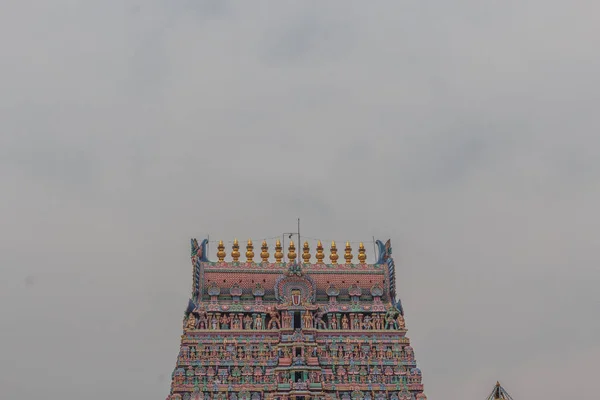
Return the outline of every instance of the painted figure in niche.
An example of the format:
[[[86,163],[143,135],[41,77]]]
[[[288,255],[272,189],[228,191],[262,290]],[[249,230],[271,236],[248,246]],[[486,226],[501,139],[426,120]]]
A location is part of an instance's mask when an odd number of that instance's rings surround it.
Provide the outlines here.
[[[281,326],[279,314],[275,309],[270,308],[269,311],[270,320],[268,324],[267,329],[273,329],[274,326],[277,329],[281,329]]]
[[[211,319],[211,329],[214,330],[219,329],[219,323],[216,316],[214,314]]]
[[[303,317],[304,328],[312,328],[312,324],[313,318],[311,312],[307,310],[304,314]]]
[[[337,328],[337,320],[334,315],[330,315],[331,325],[331,329],[336,330]]]
[[[199,329],[208,329],[208,316],[205,310],[201,309],[199,313],[199,320],[198,325]]]
[[[286,312],[284,312],[282,316],[282,324],[283,328],[291,328],[291,322],[292,318],[290,314]]]
[[[231,326],[233,330],[237,330],[241,328],[241,323],[238,313],[231,318]]]
[[[377,330],[381,330],[382,328],[382,319],[380,315],[378,314],[376,314],[374,318],[375,320],[375,329]]]
[[[256,315],[254,322],[254,329],[258,330],[262,330],[262,319],[260,315]]]
[[[371,328],[371,318],[368,314],[366,315],[365,316],[363,322],[363,328],[366,330],[370,330]]]
[[[353,330],[357,330],[361,329],[362,324],[361,319],[362,321],[362,314],[359,314],[353,319],[351,324]]]
[[[221,325],[221,329],[228,329],[229,327],[230,318],[229,318],[227,314],[223,314],[220,320]]]
[[[388,312],[385,317],[385,329],[394,329],[396,326],[396,321],[393,314],[394,313]]]
[[[344,330],[348,330],[349,328],[348,319],[346,315],[344,315],[342,319],[342,329]]]
[[[252,318],[250,315],[246,315],[244,318],[244,329],[248,330],[251,329],[252,329]]]
[[[196,319],[193,313],[190,313],[187,321],[186,328],[187,330],[192,329],[196,329]]]
[[[405,329],[405,321],[403,316],[401,315],[403,314],[398,313],[397,320],[398,329]]]
[[[326,324],[324,320],[323,319],[324,314],[325,316],[325,311],[319,309],[316,313],[314,317],[314,323],[316,328],[319,329],[319,328],[326,329]]]

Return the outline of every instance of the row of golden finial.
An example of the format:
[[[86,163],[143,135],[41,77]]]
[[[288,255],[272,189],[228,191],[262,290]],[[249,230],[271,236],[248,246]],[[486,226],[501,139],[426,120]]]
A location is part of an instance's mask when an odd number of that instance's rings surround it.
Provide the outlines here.
[[[274,256],[277,263],[282,263],[284,256],[283,249],[280,240],[276,240]],[[250,263],[254,262],[254,247],[252,240],[248,240],[246,247],[246,262]],[[237,239],[235,239],[232,246],[231,256],[234,262],[238,262],[241,255],[239,243]],[[322,243],[318,240],[315,257],[317,260],[316,264],[322,264],[325,257],[324,250]],[[329,258],[332,264],[338,264],[339,254],[334,240],[331,245]],[[310,249],[308,242],[304,242],[301,256],[302,262],[308,264],[311,258]],[[266,241],[262,241],[261,249],[260,255],[262,262],[268,262],[270,255],[268,246]],[[352,264],[353,255],[352,254],[352,249],[349,242],[346,242],[344,257],[346,264]],[[287,256],[290,262],[297,259],[296,247],[292,239],[288,248],[288,252]],[[366,251],[363,243],[360,242],[357,257],[360,264],[365,264],[366,260]],[[224,262],[226,255],[225,248],[223,241],[219,241],[217,255],[219,262]]]

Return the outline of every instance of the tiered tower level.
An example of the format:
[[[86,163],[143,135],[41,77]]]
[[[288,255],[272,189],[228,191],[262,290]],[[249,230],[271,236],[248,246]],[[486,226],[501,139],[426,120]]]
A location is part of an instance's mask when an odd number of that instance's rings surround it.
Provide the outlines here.
[[[180,351],[172,378],[171,392],[166,400],[220,399],[225,400],[294,400],[359,399],[426,400],[419,370],[406,331],[403,308],[395,295],[394,265],[389,239],[385,244],[377,240],[378,260],[373,264],[367,264],[365,246],[361,243],[355,260],[350,243],[339,251],[334,241],[330,247],[327,262],[322,243],[318,243],[314,258],[307,242],[299,249],[290,241],[286,263],[281,243],[277,241],[274,251],[275,262],[270,262],[270,251],[265,241],[257,250],[249,240],[243,257],[239,244],[234,240],[229,261],[222,242],[218,244],[217,261],[208,261],[206,254],[207,239],[200,243],[192,239],[193,293],[184,317]]]

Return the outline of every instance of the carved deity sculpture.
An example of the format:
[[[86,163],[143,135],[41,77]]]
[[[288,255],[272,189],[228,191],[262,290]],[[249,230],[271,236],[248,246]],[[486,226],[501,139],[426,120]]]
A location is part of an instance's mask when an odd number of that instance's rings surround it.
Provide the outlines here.
[[[241,328],[241,321],[238,313],[231,318],[231,327],[233,330],[237,330]]]
[[[393,314],[390,312],[388,312],[385,317],[385,329],[392,329],[396,328],[396,321]]]
[[[284,312],[282,316],[282,327],[285,328],[291,328],[291,324],[292,318],[290,314],[286,312]]]
[[[403,314],[398,313],[397,320],[398,329],[405,329],[405,321],[403,316],[401,315]]]
[[[229,318],[227,314],[223,314],[220,320],[221,325],[221,329],[228,329],[229,327],[230,318]]]
[[[382,328],[382,319],[380,315],[378,314],[377,313],[374,317],[374,329],[379,330],[383,329]]]
[[[371,318],[368,314],[366,315],[365,316],[363,322],[363,329],[368,330],[369,330],[372,328],[371,323]]]
[[[188,318],[186,326],[186,330],[192,329],[196,329],[196,319],[193,313],[190,313]]]
[[[321,328],[326,329],[326,324],[324,320],[323,321],[323,317],[325,313],[323,310],[319,309],[315,315],[314,318],[315,327],[318,329]]]
[[[246,315],[244,318],[244,329],[248,330],[251,329],[252,329],[252,318],[250,315]]]
[[[348,319],[346,315],[344,315],[342,319],[342,329],[344,330],[348,330],[349,328],[349,324]]]
[[[198,325],[199,329],[208,329],[208,325],[209,321],[208,320],[208,316],[205,310],[201,310],[199,313],[199,321]]]
[[[331,325],[331,329],[335,330],[336,328],[337,330],[337,320],[334,315],[330,315]]]
[[[312,328],[312,322],[313,318],[311,312],[307,310],[304,314],[303,317],[303,322],[304,328]]]
[[[262,330],[262,319],[260,315],[256,315],[254,322],[254,329],[258,330]]]
[[[268,324],[267,329],[273,329],[273,327],[278,328],[276,329],[281,329],[281,326],[279,314],[276,310],[270,308],[269,312],[270,320]]]

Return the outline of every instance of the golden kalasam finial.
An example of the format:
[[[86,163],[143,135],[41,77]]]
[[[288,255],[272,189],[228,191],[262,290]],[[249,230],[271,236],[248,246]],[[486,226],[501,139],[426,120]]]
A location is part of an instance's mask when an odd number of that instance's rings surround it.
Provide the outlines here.
[[[276,261],[276,263],[281,263],[284,256],[282,249],[281,241],[278,239],[277,239],[275,247],[275,254],[274,254]]]
[[[331,247],[330,250],[331,254],[330,255],[331,264],[335,265],[336,264],[339,257],[337,253],[337,249],[335,241],[332,241]]]
[[[325,256],[324,254],[324,250],[321,241],[319,240],[317,244],[316,253],[315,258],[316,256],[317,262],[317,264],[323,264],[323,260]]]
[[[290,242],[288,250],[288,258],[290,261],[294,261],[296,258],[295,246],[293,240],[290,240]]]
[[[239,260],[240,255],[239,248],[239,244],[237,239],[234,239],[233,245],[232,247],[232,251],[231,255],[233,259],[233,262],[238,262]]]
[[[309,264],[310,262],[310,258],[311,258],[309,245],[307,241],[305,241],[303,247],[303,252],[302,257],[303,261],[305,264]]]
[[[261,252],[260,255],[263,263],[264,262],[268,262],[269,257],[268,246],[266,240],[263,240],[261,248]]]
[[[246,252],[247,263],[253,263],[254,252],[253,251],[254,246],[253,245],[252,240],[249,239],[247,243]]]
[[[352,262],[353,255],[352,254],[352,249],[348,240],[346,243],[345,249],[345,253],[344,257],[346,261],[346,264],[351,264]]]
[[[363,243],[361,242],[359,245],[359,250],[358,259],[360,263],[361,264],[365,264],[366,260],[366,250]]]
[[[222,240],[220,240],[217,247],[218,251],[217,254],[218,260],[219,262],[223,262],[226,255],[225,248],[225,247]]]

